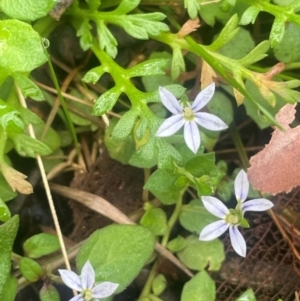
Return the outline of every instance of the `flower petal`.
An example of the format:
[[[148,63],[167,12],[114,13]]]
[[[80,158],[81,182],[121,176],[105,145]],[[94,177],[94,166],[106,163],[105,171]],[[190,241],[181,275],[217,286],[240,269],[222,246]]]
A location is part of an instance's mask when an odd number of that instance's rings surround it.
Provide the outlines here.
[[[247,211],[263,211],[268,210],[274,206],[274,204],[270,201],[266,199],[262,198],[258,199],[254,199],[249,201],[244,202],[241,207],[243,213]]]
[[[81,281],[79,276],[75,273],[72,271],[67,270],[63,269],[60,269],[58,270],[64,283],[69,287],[77,291],[82,291]]]
[[[194,113],[195,112],[199,111],[202,108],[210,101],[215,91],[215,83],[213,83],[211,84],[201,91],[199,92],[194,101],[191,107]]]
[[[231,242],[233,248],[237,254],[245,258],[247,249],[246,247],[246,243],[242,235],[238,229],[237,226],[230,226],[229,229],[230,238]]]
[[[93,268],[90,262],[91,261],[87,261],[84,265],[81,272],[81,278],[82,288],[85,289],[91,289],[93,286],[95,282],[95,273]]]
[[[228,229],[229,225],[224,220],[220,220],[210,224],[203,228],[198,239],[204,241],[209,241],[214,239],[220,236]]]
[[[196,154],[200,146],[200,141],[201,143],[199,130],[197,124],[193,121],[189,121],[184,123],[184,139],[186,144],[191,151]]]
[[[244,202],[246,199],[248,195],[249,187],[249,183],[246,172],[243,170],[241,170],[236,177],[234,183],[235,194],[237,201],[239,201]]]
[[[179,115],[175,115],[168,118],[163,122],[157,131],[155,135],[161,137],[165,137],[170,136],[174,134],[183,126],[185,122],[182,114],[177,114]]]
[[[93,294],[93,298],[104,298],[112,295],[116,290],[119,285],[119,284],[107,281],[99,284],[92,289]]]
[[[163,104],[171,113],[176,114],[180,113],[183,110],[179,102],[173,94],[168,90],[162,87],[159,87],[159,93],[161,100]]]
[[[195,113],[195,115],[194,120],[201,126],[212,131],[219,131],[225,129],[229,128],[228,127],[220,118],[212,114],[203,112],[198,112],[200,113]]]
[[[82,294],[78,294],[80,295],[77,295],[70,299],[69,301],[84,301],[83,296],[82,298]]]
[[[204,206],[209,212],[218,217],[224,219],[227,214],[229,213],[229,209],[224,205],[224,203],[217,199],[217,198],[209,196],[202,196],[201,198]]]

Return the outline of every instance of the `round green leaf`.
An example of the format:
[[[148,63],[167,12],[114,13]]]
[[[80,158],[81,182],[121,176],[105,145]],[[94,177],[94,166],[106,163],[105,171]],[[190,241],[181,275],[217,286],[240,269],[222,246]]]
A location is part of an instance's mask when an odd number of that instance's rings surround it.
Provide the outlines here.
[[[38,263],[34,260],[30,258],[24,257],[22,257],[19,264],[22,275],[28,280],[32,282],[35,282],[42,277],[44,273],[43,269],[40,265],[39,263]]]
[[[203,270],[209,264],[209,270],[216,271],[220,269],[221,265],[225,258],[224,247],[222,242],[218,239],[210,241],[199,241],[198,237],[194,236],[195,235],[191,235],[186,238],[186,247],[179,251],[177,254],[179,258],[185,265],[191,269],[198,270]]]
[[[300,26],[297,25],[293,23],[288,23],[285,28],[284,36],[283,37],[280,43],[275,47],[274,48],[274,52],[275,56],[278,60],[283,62],[285,63],[298,62],[300,59],[300,54],[299,50],[300,46],[300,40],[296,38],[294,38],[300,36]]]
[[[200,234],[201,230],[207,225],[213,222],[218,220],[218,218],[217,218],[207,211],[204,207],[201,201],[202,200],[194,200],[189,203],[190,204],[182,206],[182,211],[179,218],[180,224],[186,229],[191,232],[196,232],[194,233]]]
[[[166,213],[160,208],[152,208],[154,209],[147,210],[143,216],[140,221],[141,225],[142,225],[146,227],[152,231],[154,235],[158,236],[159,235],[164,235],[167,229],[167,220]]]
[[[3,12],[12,18],[27,21],[33,21],[38,19],[47,15],[48,13],[54,6],[57,2],[57,0],[37,0],[39,1],[33,0],[1,0],[1,8]]]
[[[158,274],[154,279],[152,285],[152,290],[155,295],[158,295],[162,293],[165,289],[167,285],[167,281],[164,275],[162,274]]]
[[[215,301],[216,294],[215,289],[215,284],[206,271],[201,271],[185,284],[182,293],[180,301]]]
[[[120,284],[116,292],[118,293],[124,290],[138,274],[153,252],[155,243],[155,238],[151,231],[144,227],[135,225],[112,225],[94,232],[82,246],[76,257],[78,271],[79,269],[80,271],[88,259],[94,268],[96,276],[96,282],[105,281],[109,281]]]
[[[45,233],[42,233],[35,235],[26,240],[23,246],[24,250],[26,253],[28,257],[34,258],[38,258],[42,256],[47,255],[58,250],[60,247],[59,241],[57,237],[57,236],[51,234]]]
[[[41,289],[39,293],[39,296],[41,301],[60,301],[60,296],[57,290],[53,285],[45,283],[43,287]]]
[[[179,251],[185,247],[186,247],[186,240],[181,236],[179,236],[169,242],[167,245],[167,247],[171,252],[175,252]]]
[[[44,52],[41,39],[38,33],[34,31],[30,25],[20,21],[16,20],[5,20],[0,22],[0,40],[1,44],[0,53],[0,66],[4,67],[12,72],[29,72],[43,64],[47,61],[47,57]]]

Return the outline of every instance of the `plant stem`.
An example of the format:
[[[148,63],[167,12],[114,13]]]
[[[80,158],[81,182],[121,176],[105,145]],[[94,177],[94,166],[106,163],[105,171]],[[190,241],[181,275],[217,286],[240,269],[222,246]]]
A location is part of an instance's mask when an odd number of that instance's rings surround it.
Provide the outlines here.
[[[231,136],[235,145],[236,149],[238,153],[243,166],[246,170],[249,166],[249,160],[246,152],[242,141],[238,131],[234,123],[232,123],[229,129],[230,131]]]
[[[182,205],[182,196],[186,189],[183,189],[177,202],[174,210],[168,222],[168,227],[162,239],[161,244],[165,248],[167,244],[170,236],[171,230],[172,232],[173,227],[177,220],[181,211]],[[139,297],[138,301],[142,299],[143,297],[147,297],[151,292],[151,289],[153,281],[156,275],[156,271],[158,267],[158,260],[156,259],[148,276],[147,280],[143,289]]]

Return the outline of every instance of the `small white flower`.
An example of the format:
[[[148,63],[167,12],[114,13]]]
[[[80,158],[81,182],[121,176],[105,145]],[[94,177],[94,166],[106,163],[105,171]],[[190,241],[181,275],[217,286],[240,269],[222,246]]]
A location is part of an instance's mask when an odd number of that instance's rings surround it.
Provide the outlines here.
[[[267,199],[261,198],[248,201],[245,202],[249,189],[249,184],[247,175],[242,169],[238,174],[234,182],[235,194],[237,201],[237,205],[235,209],[229,210],[221,201],[214,197],[206,196],[201,197],[204,206],[210,213],[222,219],[208,225],[201,231],[199,239],[203,241],[207,241],[212,240],[220,236],[229,228],[230,239],[233,249],[241,256],[246,257],[246,243],[238,228],[244,218],[244,213],[247,211],[262,211],[267,210],[273,207],[273,203]]]
[[[100,298],[105,298],[110,296],[114,293],[117,288],[119,284],[114,283],[106,281],[96,285],[95,280],[95,273],[93,267],[88,260],[83,267],[80,276],[73,272],[74,271],[64,270],[60,269],[58,270],[64,283],[69,287],[75,290],[80,292],[80,295],[75,296],[68,301],[100,301],[99,297]]]
[[[207,129],[214,131],[222,130],[229,127],[218,117],[212,114],[204,112],[197,112],[201,109],[211,100],[215,90],[215,84],[213,83],[201,91],[196,97],[195,101],[191,104],[182,105],[170,91],[162,87],[159,87],[159,95],[164,106],[174,115],[166,119],[161,125],[156,133],[156,136],[165,137],[175,134],[180,128],[184,126],[184,139],[189,149],[195,153],[198,151],[201,143],[199,130],[197,124]]]

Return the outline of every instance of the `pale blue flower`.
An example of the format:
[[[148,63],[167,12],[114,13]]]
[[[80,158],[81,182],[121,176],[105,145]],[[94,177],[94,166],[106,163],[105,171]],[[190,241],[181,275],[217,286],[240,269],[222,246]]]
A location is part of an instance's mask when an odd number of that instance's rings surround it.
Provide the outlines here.
[[[83,267],[80,276],[72,271],[59,269],[59,272],[63,281],[66,285],[74,290],[81,292],[79,295],[75,296],[68,301],[100,301],[100,298],[105,298],[111,296],[116,290],[119,284],[114,283],[107,281],[97,284],[95,282],[95,273],[93,267],[88,260]]]
[[[198,151],[201,143],[198,125],[213,131],[220,131],[229,127],[218,117],[212,114],[204,112],[197,112],[201,109],[211,100],[215,90],[215,84],[213,83],[204,89],[197,95],[195,100],[192,104],[188,103],[184,105],[180,103],[172,93],[163,87],[159,87],[159,95],[164,106],[174,115],[166,119],[161,125],[156,133],[156,136],[163,137],[171,136],[184,126],[184,140],[189,149],[195,153]]]
[[[267,199],[261,198],[248,201],[245,202],[249,189],[249,182],[246,173],[241,169],[236,178],[234,184],[235,194],[237,201],[237,205],[235,209],[228,209],[221,201],[214,197],[208,196],[203,196],[201,197],[204,207],[211,213],[221,219],[208,225],[201,231],[199,239],[203,241],[209,241],[221,236],[228,228],[232,246],[236,253],[244,257],[246,256],[246,243],[238,228],[241,224],[244,218],[244,213],[247,211],[264,211],[273,207],[273,203]]]

